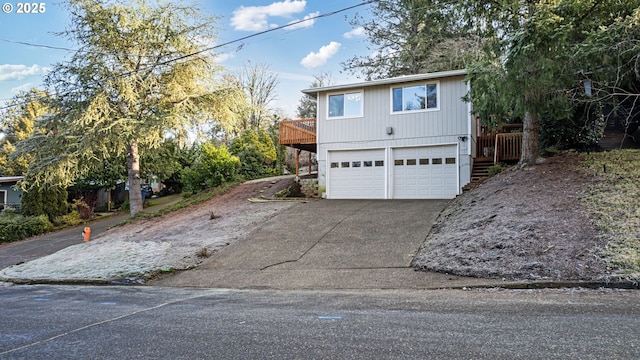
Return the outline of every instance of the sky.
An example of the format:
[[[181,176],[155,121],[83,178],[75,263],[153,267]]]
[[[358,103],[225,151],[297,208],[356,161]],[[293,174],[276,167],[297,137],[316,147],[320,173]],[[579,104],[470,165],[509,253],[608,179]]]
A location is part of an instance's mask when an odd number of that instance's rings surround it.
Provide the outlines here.
[[[276,92],[277,97],[271,107],[282,110],[289,117],[294,118],[302,90],[310,87],[315,75],[322,73],[330,73],[336,85],[359,81],[356,77],[343,71],[341,63],[354,56],[367,55],[366,40],[361,29],[352,27],[348,21],[357,13],[368,16],[368,4],[333,15],[310,20],[282,29],[277,30],[217,49],[217,62],[230,72],[238,72],[244,65],[260,63],[268,65],[269,69],[278,76],[280,82]],[[54,35],[69,26],[69,15],[59,1],[47,1],[39,3],[38,8],[26,9],[31,3],[20,3],[10,0],[3,3],[0,15],[0,107],[20,91],[42,85],[43,78],[55,63],[63,62],[72,55],[72,51],[48,48],[53,47],[74,48],[64,37]],[[217,44],[221,44],[266,30],[360,4],[363,0],[249,0],[241,1],[219,0],[200,0],[195,2],[211,15],[220,17],[216,25],[218,32]],[[36,44],[45,46],[31,46],[20,43]],[[23,13],[28,9],[33,13]]]

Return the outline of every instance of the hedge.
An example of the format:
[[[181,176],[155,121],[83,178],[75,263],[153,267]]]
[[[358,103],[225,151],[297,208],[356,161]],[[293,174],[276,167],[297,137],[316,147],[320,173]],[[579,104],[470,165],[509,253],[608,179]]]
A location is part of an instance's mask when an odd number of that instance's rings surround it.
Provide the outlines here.
[[[49,221],[47,215],[33,216],[11,215],[0,215],[0,242],[9,242],[18,241],[33,236],[41,234],[51,229],[52,225]]]

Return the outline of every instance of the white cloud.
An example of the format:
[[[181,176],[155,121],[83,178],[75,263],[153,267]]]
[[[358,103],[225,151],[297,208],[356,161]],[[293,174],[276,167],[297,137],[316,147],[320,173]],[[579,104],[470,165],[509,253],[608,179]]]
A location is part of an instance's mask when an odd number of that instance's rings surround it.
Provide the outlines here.
[[[215,62],[218,63],[222,63],[226,61],[235,57],[235,53],[223,53],[221,54],[216,54],[215,57]]]
[[[28,91],[34,87],[36,86],[34,84],[29,82],[16,87],[11,88],[10,91],[13,94],[17,94],[21,92],[25,92]]]
[[[304,11],[306,4],[306,0],[286,0],[279,2],[275,2],[269,5],[263,6],[242,6],[235,10],[231,19],[231,24],[235,30],[252,31],[262,31],[278,25],[270,24],[268,20],[269,17],[290,17],[294,14]]]
[[[292,30],[305,28],[309,28],[313,26],[315,22],[315,19],[310,19],[316,17],[321,13],[319,12],[315,12],[309,14],[303,18],[303,21],[291,26],[287,27],[287,30]],[[298,21],[298,20],[288,23],[290,24]]]
[[[359,27],[352,30],[343,34],[343,37],[347,39],[351,39],[357,37],[361,37],[365,35],[365,32],[363,27]]]
[[[15,80],[23,80],[28,77],[35,76],[40,76],[47,73],[51,68],[40,66],[35,64],[31,66],[20,64],[4,64],[0,66],[0,81]]]
[[[317,53],[311,51],[306,57],[301,60],[302,65],[307,68],[313,68],[321,66],[325,64],[332,57],[340,50],[341,44],[337,42],[333,41],[329,44],[321,47]]]

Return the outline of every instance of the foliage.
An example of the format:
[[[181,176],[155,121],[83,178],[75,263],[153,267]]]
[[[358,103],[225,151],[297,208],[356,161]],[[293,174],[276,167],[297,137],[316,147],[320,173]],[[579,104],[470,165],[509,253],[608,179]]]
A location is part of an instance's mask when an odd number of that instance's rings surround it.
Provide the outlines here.
[[[199,154],[191,167],[183,169],[181,173],[182,182],[185,191],[194,193],[204,189],[219,186],[225,182],[234,180],[237,170],[240,166],[240,160],[229,152],[226,146],[222,145],[218,147],[211,142],[200,145]]]
[[[598,143],[604,133],[605,121],[601,104],[597,103],[590,104],[586,103],[577,103],[573,109],[572,116],[560,118],[547,115],[540,116],[540,148],[553,148],[562,149],[590,147]]]
[[[504,166],[501,164],[497,164],[490,166],[488,169],[488,176],[491,177],[492,177],[500,173],[504,170]]]
[[[139,154],[159,146],[168,134],[184,134],[190,124],[210,118],[216,111],[216,107],[224,102],[228,91],[212,83],[217,69],[213,64],[213,53],[203,50],[203,43],[214,40],[213,26],[215,19],[204,15],[202,10],[196,5],[161,2],[154,4],[145,0],[125,1],[67,0],[66,5],[71,15],[68,29],[60,34],[77,44],[78,51],[65,62],[56,64],[46,79],[46,84],[62,95],[54,99],[58,113],[43,125],[48,135],[32,137],[17,148],[22,153],[36,152],[34,163],[29,169],[30,186],[51,185],[68,185],[94,171],[101,171],[106,163],[116,163],[125,158],[130,189],[132,215],[141,210]]]
[[[538,134],[540,125],[544,145],[566,146],[571,143],[593,142],[602,125],[597,110],[598,105],[574,109],[577,104],[592,104],[602,99],[585,97],[582,82],[587,74],[604,73],[620,75],[621,68],[605,56],[597,58],[587,51],[580,55],[580,49],[592,48],[590,38],[604,29],[608,29],[640,6],[640,1],[619,2],[614,0],[596,1],[569,0],[545,2],[500,1],[489,4],[476,0],[467,0],[460,3],[463,8],[479,10],[475,14],[483,21],[494,25],[489,31],[489,38],[484,59],[469,68],[469,77],[473,84],[470,98],[479,114],[497,119],[507,117],[524,119],[523,162],[534,162],[538,155]],[[613,43],[600,42],[613,53],[620,54]],[[561,132],[555,140],[551,134],[556,130]],[[487,64],[493,65],[490,69],[485,69]],[[580,114],[589,114],[581,118]]]
[[[51,229],[52,225],[46,215],[34,216],[10,215],[5,215],[4,213],[0,215],[0,242],[7,242],[18,241],[33,236],[41,234]]]
[[[588,193],[584,198],[585,212],[605,234],[608,244],[603,251],[604,258],[610,265],[624,275],[640,279],[640,210],[640,189],[636,181],[640,176],[640,150],[617,150],[608,152],[594,153],[585,156],[584,168],[589,176],[596,176],[600,179],[590,188]]]
[[[0,175],[6,175],[17,176],[25,174],[33,158],[32,154],[23,154],[12,156],[16,149],[15,144],[32,136],[36,128],[36,123],[44,116],[48,115],[50,110],[45,103],[47,97],[46,93],[34,88],[27,92],[22,92],[16,95],[9,103],[9,108],[0,118],[0,133],[5,136],[0,139]]]
[[[89,220],[95,218],[95,214],[92,207],[87,204],[82,198],[78,199],[75,199],[72,204],[71,206],[72,210],[73,211],[77,212],[82,220]]]
[[[239,172],[241,176],[247,179],[253,179],[280,174],[282,163],[278,164],[276,148],[272,139],[266,131],[262,130],[257,131],[250,129],[243,132],[240,137],[233,140],[230,146],[230,151],[240,159],[241,165]]]
[[[65,215],[59,218],[56,218],[53,223],[57,226],[57,225],[61,225],[74,226],[84,223],[85,220],[83,220],[80,214],[77,210],[72,210],[72,211]]]
[[[369,18],[357,14],[351,21],[351,25],[357,28],[362,27],[369,43],[368,48],[374,55],[356,56],[343,63],[344,70],[356,74],[361,74],[367,80],[421,73],[465,68],[466,63],[478,57],[483,40],[469,31],[469,24],[454,3],[434,0],[384,0],[374,2]]]
[[[30,189],[23,192],[21,203],[21,212],[27,216],[34,216],[45,215],[51,220],[68,213],[67,192],[64,188],[58,187],[39,188],[33,187]]]

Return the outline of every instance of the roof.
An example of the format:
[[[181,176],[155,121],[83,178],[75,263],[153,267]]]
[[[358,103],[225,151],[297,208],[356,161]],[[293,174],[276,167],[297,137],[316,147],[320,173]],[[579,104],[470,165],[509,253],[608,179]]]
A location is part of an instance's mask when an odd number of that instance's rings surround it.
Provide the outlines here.
[[[0,177],[0,183],[3,183],[16,182],[20,180],[24,179],[24,176],[9,176],[5,177]]]
[[[450,70],[452,71],[447,71],[421,74],[409,75],[391,78],[382,79],[364,82],[332,86],[311,88],[302,90],[302,92],[310,96],[315,97],[320,92],[325,92],[341,90],[361,88],[384,85],[389,85],[393,84],[417,81],[443,78],[457,76],[462,76],[467,74],[467,70]]]

